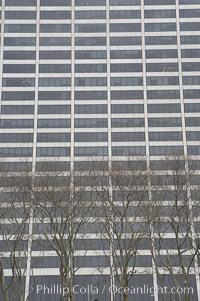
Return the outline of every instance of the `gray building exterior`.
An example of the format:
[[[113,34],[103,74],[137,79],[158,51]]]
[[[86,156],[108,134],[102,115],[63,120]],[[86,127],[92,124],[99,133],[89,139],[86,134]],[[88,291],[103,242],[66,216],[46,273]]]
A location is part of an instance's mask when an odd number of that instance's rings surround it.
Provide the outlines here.
[[[128,160],[144,162],[155,170],[159,170],[159,161],[168,157],[180,156],[189,157],[196,167],[195,173],[198,179],[200,160],[200,0],[1,0],[0,87],[1,91],[0,108],[0,168],[6,167],[10,171],[22,172],[26,170],[36,173],[41,171],[46,162],[62,166],[67,172],[82,171],[94,163],[104,161],[108,165],[108,169],[120,162],[121,166],[125,166]],[[84,240],[77,253],[76,259],[80,266],[75,281],[85,288],[88,284],[98,285],[100,292],[105,284],[112,283],[109,268],[104,257],[104,252],[98,242],[95,231],[91,230],[90,237]],[[60,301],[59,293],[36,293],[36,286],[42,284],[48,286],[60,284],[58,260],[52,250],[46,250],[42,253],[32,245],[31,260],[28,264],[26,278],[26,291],[33,287],[33,292],[27,298],[31,301]],[[143,246],[140,253],[146,258],[138,267],[138,271],[131,281],[132,286],[139,287],[144,285],[155,288],[156,284],[150,251]],[[105,295],[100,293],[96,295],[89,293],[75,296],[77,301],[107,301],[119,300],[119,295],[111,294]],[[200,289],[199,274],[192,273],[191,284],[195,291],[190,300],[200,300]],[[162,300],[159,294],[144,293],[130,296],[128,300]],[[11,276],[10,271],[5,269],[6,276]],[[99,272],[101,267],[105,267],[105,272]],[[199,216],[196,223],[200,223]]]

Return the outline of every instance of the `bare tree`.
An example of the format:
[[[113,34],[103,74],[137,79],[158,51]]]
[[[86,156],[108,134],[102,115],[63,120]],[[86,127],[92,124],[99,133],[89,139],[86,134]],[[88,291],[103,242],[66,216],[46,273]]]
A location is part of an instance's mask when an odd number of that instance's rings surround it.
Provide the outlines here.
[[[182,299],[181,294],[176,293],[176,300],[190,301],[190,274],[197,275],[196,264],[197,255],[199,254],[199,242],[198,233],[194,229],[193,206],[191,199],[191,180],[192,174],[190,170],[189,172],[187,159],[174,157],[172,161],[167,159],[159,163],[161,172],[152,172],[151,179],[151,188],[152,190],[150,202],[144,207],[147,220],[151,226],[150,237],[152,244],[152,255],[156,270],[158,282],[163,286],[174,287],[178,290],[179,286],[184,288],[184,299]],[[169,295],[161,294],[163,300],[169,300]]]
[[[30,195],[31,187],[31,178],[28,172],[21,173],[11,172],[3,168],[1,171],[1,181],[0,204],[0,226],[1,240],[0,263],[0,292],[3,301],[9,301],[14,300],[25,301],[25,284],[26,270],[28,251],[28,246],[29,234],[28,230],[31,214],[31,208],[32,204]]]
[[[73,184],[71,181],[70,177],[63,172],[53,172],[42,172],[36,176],[34,186],[35,193],[34,200],[39,222],[43,224],[43,236],[48,243],[50,249],[54,251],[59,258],[61,285],[69,290],[62,298],[62,300],[73,301],[74,299],[73,289],[74,281],[74,277],[79,267],[75,267],[74,263],[75,249],[77,249],[77,245],[84,237],[86,224],[91,218],[94,205],[94,201],[88,192],[86,199],[84,193],[86,189],[79,180],[73,177]],[[45,219],[48,223],[43,223]]]
[[[137,266],[139,255],[138,255],[141,244],[145,242],[146,231],[148,231],[148,225],[144,223],[143,217],[141,216],[142,208],[148,196],[147,185],[147,171],[139,169],[139,162],[134,165],[129,161],[125,171],[121,165],[117,165],[114,171],[107,173],[108,181],[108,185],[102,184],[101,191],[107,190],[109,191],[108,198],[101,204],[102,214],[102,220],[100,232],[102,233],[102,242],[105,241],[109,242],[110,246],[110,252],[104,251],[110,266],[112,281],[113,285],[115,280],[118,286],[122,288],[121,301],[128,301],[128,295],[126,289],[129,285],[129,282],[135,273],[139,273]],[[146,266],[144,268],[142,272],[146,271]]]

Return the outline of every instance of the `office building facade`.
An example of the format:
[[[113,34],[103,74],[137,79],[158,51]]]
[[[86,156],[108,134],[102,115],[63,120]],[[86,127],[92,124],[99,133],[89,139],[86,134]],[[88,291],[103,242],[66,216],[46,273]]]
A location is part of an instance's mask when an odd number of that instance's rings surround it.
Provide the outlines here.
[[[1,0],[0,86],[1,90],[0,108],[1,112],[0,125],[0,165],[11,171],[23,172],[25,170],[35,173],[40,172],[48,161],[55,164],[68,172],[83,171],[95,162],[105,161],[109,169],[119,163],[124,167],[128,160],[144,162],[154,170],[158,169],[159,161],[167,156],[190,156],[195,163],[197,177],[200,154],[200,0]],[[110,282],[109,271],[103,275],[98,271],[107,264],[102,259],[104,254],[95,238],[95,233],[91,233],[91,237],[87,240],[89,252],[84,256],[85,243],[79,250],[80,268],[77,273],[77,280],[81,285]],[[32,249],[32,259],[26,278],[26,285],[35,287],[41,283],[48,285],[59,284],[59,263],[51,258],[48,252],[39,259],[39,249]],[[142,264],[138,268],[140,272],[135,276],[134,285],[139,286],[145,283],[151,287],[156,284],[153,276],[151,260],[144,247],[142,252],[146,255],[146,263],[150,272],[143,272]],[[59,296],[55,293],[38,294],[34,291],[28,300],[59,300]],[[77,300],[111,300],[107,297],[88,293],[83,296],[78,295]],[[134,296],[132,300],[162,300],[147,294]],[[197,300],[199,285],[197,276],[193,275],[194,296],[192,300]]]

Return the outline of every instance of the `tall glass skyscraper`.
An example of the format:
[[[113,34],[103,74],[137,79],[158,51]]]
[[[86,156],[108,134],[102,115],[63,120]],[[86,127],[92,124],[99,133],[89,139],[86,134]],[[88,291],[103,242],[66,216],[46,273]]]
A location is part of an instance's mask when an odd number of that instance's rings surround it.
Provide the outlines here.
[[[128,160],[141,166],[145,164],[153,170],[161,172],[159,162],[167,157],[182,156],[190,158],[196,170],[196,185],[198,187],[200,159],[200,0],[0,0],[1,8],[0,82],[1,95],[0,104],[0,169],[18,172],[29,171],[35,173],[56,168],[69,174],[91,170],[95,163],[97,170],[101,171],[103,160],[105,170],[126,168]],[[43,256],[38,256],[41,250],[32,243],[31,252],[32,259],[25,277],[26,291],[33,288],[28,300],[49,301],[61,300],[55,291],[46,294],[36,290],[37,285],[44,285],[48,287],[59,284],[59,264],[52,250],[43,250]],[[93,228],[88,238],[83,240],[75,259],[80,268],[77,273],[77,283],[84,287],[88,284],[98,284],[102,288],[105,283],[110,283],[110,272],[106,270],[107,262]],[[155,281],[152,270],[152,261],[148,246],[144,243],[140,253],[145,257],[138,266],[139,271],[134,277],[134,285],[154,287]],[[76,295],[76,301],[113,301],[114,296],[88,293]],[[128,300],[162,300],[160,296],[146,293],[142,295],[131,295]],[[199,278],[194,273],[190,280],[195,292],[190,300],[197,300],[200,287]],[[105,267],[105,273],[99,270]],[[84,249],[89,250],[85,256]],[[198,228],[200,222],[197,217]]]

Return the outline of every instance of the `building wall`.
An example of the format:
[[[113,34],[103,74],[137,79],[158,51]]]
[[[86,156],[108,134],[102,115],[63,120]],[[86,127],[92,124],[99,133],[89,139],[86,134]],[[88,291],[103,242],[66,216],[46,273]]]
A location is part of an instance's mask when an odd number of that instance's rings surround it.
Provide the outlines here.
[[[0,88],[1,92],[0,106],[1,110],[0,129],[0,167],[11,170],[39,172],[44,166],[44,161],[60,163],[60,168],[65,170],[68,177],[72,171],[81,171],[90,169],[89,164],[105,161],[109,168],[116,166],[118,160],[123,167],[128,160],[144,162],[155,170],[160,170],[159,161],[169,155],[173,160],[175,155],[191,156],[195,166],[199,165],[200,147],[200,11],[200,0],[38,0],[1,0]],[[89,251],[87,259],[79,273],[83,275],[99,274],[96,267],[106,264],[102,249],[96,257],[95,248]],[[46,257],[32,262],[35,273],[39,277],[59,274],[58,263],[49,259],[47,250]],[[38,250],[33,250],[32,256],[38,257]],[[141,300],[153,300],[148,295]],[[154,283],[152,274],[147,281]],[[94,233],[91,237],[98,246]]]

